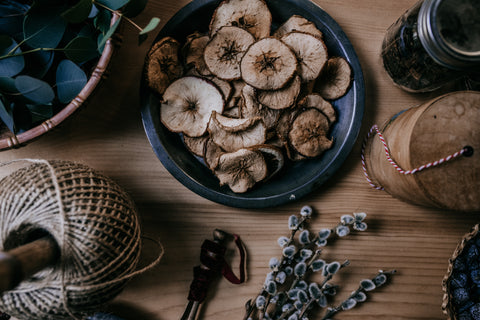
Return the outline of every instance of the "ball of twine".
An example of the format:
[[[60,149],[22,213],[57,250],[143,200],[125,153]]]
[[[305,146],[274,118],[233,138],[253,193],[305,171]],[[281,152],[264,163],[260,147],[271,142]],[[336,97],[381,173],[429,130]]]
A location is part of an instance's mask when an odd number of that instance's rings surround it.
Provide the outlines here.
[[[35,163],[14,172],[0,181],[0,249],[6,251],[20,244],[34,232],[49,233],[57,243],[60,249],[60,258],[58,263],[41,271],[23,282],[13,290],[5,292],[0,298],[0,310],[19,319],[78,319],[112,299],[121,291],[130,277],[134,274],[140,255],[141,248],[140,229],[134,203],[124,190],[110,179],[81,164],[63,161],[29,160]]]

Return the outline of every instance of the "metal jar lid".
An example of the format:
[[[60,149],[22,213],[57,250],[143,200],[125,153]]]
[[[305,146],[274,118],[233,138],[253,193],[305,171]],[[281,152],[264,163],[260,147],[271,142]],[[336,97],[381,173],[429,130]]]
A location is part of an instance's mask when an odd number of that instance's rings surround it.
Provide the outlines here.
[[[469,69],[477,67],[480,68],[480,2],[477,0],[425,0],[420,9],[418,17],[418,36],[423,46],[429,55],[438,63],[446,67],[453,69]]]

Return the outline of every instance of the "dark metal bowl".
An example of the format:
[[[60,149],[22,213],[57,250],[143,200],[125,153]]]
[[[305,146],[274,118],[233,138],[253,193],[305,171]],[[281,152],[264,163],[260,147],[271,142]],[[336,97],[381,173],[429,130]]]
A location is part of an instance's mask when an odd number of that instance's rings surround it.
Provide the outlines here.
[[[353,83],[346,95],[333,102],[338,118],[331,132],[334,142],[333,147],[318,158],[288,164],[281,174],[267,182],[258,185],[248,192],[241,194],[234,193],[226,186],[220,188],[218,180],[204,164],[186,149],[179,134],[169,132],[160,122],[159,109],[160,105],[158,96],[148,89],[144,82],[141,86],[141,111],[145,131],[154,151],[166,169],[185,186],[201,196],[215,202],[234,207],[247,208],[260,208],[276,206],[299,199],[318,187],[331,177],[342,164],[350,152],[357,138],[360,129],[364,111],[365,89],[362,71],[356,54],[350,42],[338,24],[322,9],[309,0],[265,0],[273,16],[272,31],[294,14],[300,15],[313,22],[324,33],[324,40],[330,56],[341,56],[347,59],[353,69]],[[179,11],[169,20],[159,33],[155,42],[166,36],[171,36],[183,43],[186,37],[195,31],[206,32],[214,10],[219,4],[220,0],[194,0]]]

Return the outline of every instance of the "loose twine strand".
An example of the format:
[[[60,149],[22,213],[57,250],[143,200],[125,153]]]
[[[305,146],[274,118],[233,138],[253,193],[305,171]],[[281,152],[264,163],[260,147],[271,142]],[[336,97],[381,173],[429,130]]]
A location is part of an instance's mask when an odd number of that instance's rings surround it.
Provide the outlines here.
[[[28,162],[36,164],[43,164],[47,166],[51,175],[52,182],[55,190],[55,195],[61,219],[61,225],[62,239],[60,264],[61,276],[61,299],[66,313],[75,320],[81,320],[83,319],[76,316],[69,306],[67,291],[66,270],[66,258],[67,254],[66,250],[67,232],[68,225],[66,222],[68,218],[62,198],[60,184],[56,175],[54,168],[48,160],[24,158],[25,159],[16,159],[1,163],[0,162],[0,167],[8,166],[9,165],[20,162]],[[138,270],[130,272],[118,278],[96,285],[88,285],[89,289],[97,287],[103,287],[119,283],[132,278],[149,270],[158,264],[162,258],[164,253],[164,248],[158,240],[149,237],[143,236],[141,238],[149,240],[156,244],[158,248],[158,253],[156,258],[151,262],[149,264]],[[72,202],[72,212],[76,211]]]
[[[425,164],[413,169],[409,170],[404,170],[395,162],[391,156],[389,148],[386,140],[376,124],[372,126],[363,142],[361,150],[361,155],[362,169],[365,177],[370,186],[375,189],[380,190],[384,190],[384,188],[374,183],[372,179],[369,177],[366,166],[365,155],[365,151],[367,143],[371,136],[375,134],[378,136],[383,145],[386,157],[389,163],[401,174],[405,175],[409,175],[414,174],[428,168],[434,167],[454,159],[464,154],[469,151],[469,147],[465,147],[458,151],[454,153],[435,161]]]

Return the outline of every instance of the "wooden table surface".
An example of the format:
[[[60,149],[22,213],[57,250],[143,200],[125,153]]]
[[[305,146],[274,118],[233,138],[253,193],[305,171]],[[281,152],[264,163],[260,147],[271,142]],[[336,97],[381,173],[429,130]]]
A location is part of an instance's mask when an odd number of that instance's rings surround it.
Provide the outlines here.
[[[126,319],[161,320],[179,319],[183,312],[192,276],[192,268],[199,263],[200,247],[204,239],[211,239],[213,229],[218,228],[241,235],[248,251],[248,280],[243,285],[233,285],[224,280],[215,282],[202,309],[201,320],[243,319],[245,302],[258,293],[268,272],[268,259],[281,254],[275,239],[288,233],[287,218],[308,203],[317,212],[309,225],[312,231],[336,225],[341,215],[362,211],[368,213],[369,230],[345,238],[326,249],[326,259],[342,261],[348,258],[351,263],[334,282],[342,287],[339,298],[355,289],[360,279],[372,276],[380,269],[398,271],[389,285],[371,293],[366,303],[340,314],[335,318],[360,320],[377,319],[401,320],[410,319],[446,319],[441,310],[442,296],[442,279],[447,270],[448,260],[462,237],[478,220],[478,213],[457,213],[422,207],[402,202],[381,191],[374,190],[366,182],[361,168],[360,151],[363,138],[373,124],[380,124],[401,110],[417,105],[439,94],[413,94],[405,92],[394,86],[383,70],[379,50],[386,30],[403,12],[414,4],[417,0],[313,0],[338,22],[354,46],[363,69],[366,87],[366,101],[364,119],[358,140],[344,164],[327,183],[300,200],[273,208],[253,210],[232,208],[209,201],[190,191],[169,174],[154,154],[145,134],[140,115],[139,86],[144,57],[153,39],[153,35],[141,46],[137,46],[136,31],[126,24],[123,30],[123,42],[117,50],[110,64],[110,74],[86,105],[58,128],[22,148],[0,152],[0,161],[23,158],[61,159],[81,162],[112,177],[131,194],[139,207],[144,235],[158,239],[166,250],[159,265],[132,280],[121,294],[110,305],[109,310]],[[161,27],[189,0],[150,0],[146,10],[135,20],[142,26],[153,16],[161,17]],[[145,241],[144,261],[155,258],[155,246]],[[239,257],[233,256],[234,269]]]

